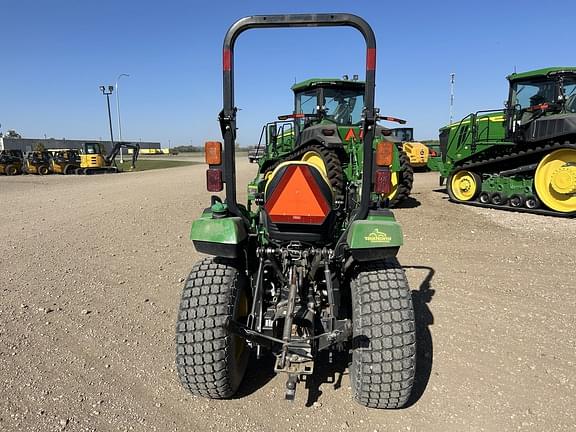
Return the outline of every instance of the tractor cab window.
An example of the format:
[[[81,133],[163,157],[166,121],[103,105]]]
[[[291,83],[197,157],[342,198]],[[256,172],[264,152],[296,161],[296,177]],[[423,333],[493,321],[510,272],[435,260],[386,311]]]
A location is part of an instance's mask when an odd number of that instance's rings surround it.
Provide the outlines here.
[[[326,117],[331,120],[339,124],[346,125],[358,125],[361,121],[362,110],[364,105],[364,95],[362,90],[349,90],[326,88],[324,90],[324,105],[326,109]]]
[[[317,90],[314,89],[301,93],[297,95],[296,105],[296,112],[306,114],[315,114],[317,109],[318,104],[317,99]]]
[[[398,138],[402,141],[405,142],[409,142],[413,141],[413,129],[411,128],[396,128],[392,130],[392,135]]]
[[[567,112],[576,113],[576,78],[570,77],[571,78],[565,77],[563,82],[563,86],[565,101],[565,107]]]
[[[523,82],[515,83],[513,89],[513,105],[518,106],[519,104],[521,110],[523,110],[544,103],[555,103],[555,93],[556,83],[553,81],[535,81],[533,82]]]
[[[314,89],[300,93],[296,94],[296,101],[295,112],[301,114],[316,114],[317,110],[318,102],[318,90]],[[304,119],[300,119],[296,121],[297,127],[301,130],[305,127],[305,123]]]
[[[99,144],[95,143],[86,143],[85,146],[86,154],[98,154],[100,153],[99,148]]]

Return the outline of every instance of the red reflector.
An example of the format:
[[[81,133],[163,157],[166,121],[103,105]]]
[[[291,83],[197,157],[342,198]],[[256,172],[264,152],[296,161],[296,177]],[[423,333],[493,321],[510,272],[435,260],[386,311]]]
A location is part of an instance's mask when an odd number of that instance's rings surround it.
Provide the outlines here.
[[[230,71],[231,69],[231,53],[230,49],[226,48],[223,51],[223,70],[226,71]]]
[[[221,169],[209,169],[206,171],[207,185],[207,190],[210,192],[219,192],[223,190],[222,171]]]
[[[344,139],[345,141],[349,141],[349,140],[357,138],[354,132],[354,129],[350,128],[347,133]]]
[[[432,157],[436,157],[437,155],[436,151],[435,151],[431,149],[430,150],[430,154],[428,154]]]
[[[375,175],[375,179],[374,192],[381,194],[389,194],[392,188],[391,181],[391,172],[388,170],[377,169]]]
[[[376,49],[374,48],[368,48],[367,50],[366,63],[366,69],[369,70],[375,70],[376,62]]]
[[[332,129],[322,129],[322,134],[325,136],[333,136],[335,131]]]
[[[292,165],[287,168],[278,184],[265,204],[265,208],[272,222],[277,223],[297,223],[322,224],[331,210],[329,204],[324,197],[317,182],[310,171],[310,167],[299,165]]]

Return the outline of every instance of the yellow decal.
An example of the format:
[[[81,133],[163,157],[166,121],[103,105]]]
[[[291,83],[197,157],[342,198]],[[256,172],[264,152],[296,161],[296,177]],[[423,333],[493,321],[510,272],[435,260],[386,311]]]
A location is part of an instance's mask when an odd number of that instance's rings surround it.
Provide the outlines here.
[[[367,236],[363,238],[368,242],[381,243],[390,243],[392,239],[392,238],[385,233],[380,231],[377,228]]]

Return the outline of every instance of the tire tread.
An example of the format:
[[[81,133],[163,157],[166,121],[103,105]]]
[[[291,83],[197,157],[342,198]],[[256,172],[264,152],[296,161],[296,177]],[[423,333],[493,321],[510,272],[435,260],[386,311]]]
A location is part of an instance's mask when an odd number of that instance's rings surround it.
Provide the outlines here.
[[[404,272],[396,258],[359,265],[356,270],[351,282],[352,295],[354,308],[353,312],[354,348],[352,360],[351,377],[354,399],[362,405],[373,408],[400,408],[406,404],[410,396],[415,376],[416,356],[416,339],[414,315],[411,294]]]
[[[227,320],[232,317],[240,272],[231,261],[220,258],[206,258],[196,263],[187,279],[182,293],[176,330],[176,363],[179,377],[183,386],[194,395],[217,399],[230,398],[237,389],[238,383],[234,383],[228,360],[231,348],[231,336],[225,327]]]

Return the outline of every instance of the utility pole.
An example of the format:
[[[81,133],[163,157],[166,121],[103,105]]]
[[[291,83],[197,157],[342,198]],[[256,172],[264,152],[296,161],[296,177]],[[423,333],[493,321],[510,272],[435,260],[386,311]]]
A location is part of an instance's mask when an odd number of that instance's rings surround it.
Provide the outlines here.
[[[112,93],[114,89],[114,86],[109,85],[108,87],[104,86],[100,86],[100,89],[105,97],[106,95],[107,103],[108,114],[109,120],[110,136],[112,147],[114,147],[114,143],[113,132],[111,116],[110,104],[109,97]]]
[[[450,101],[449,120],[449,124],[451,124],[453,120],[453,115],[454,95],[455,75],[455,73],[451,73],[450,76]]]
[[[121,125],[120,108],[119,83],[120,78],[124,76],[128,77],[131,75],[123,73],[117,77],[115,85],[116,92],[117,114],[117,115],[119,138],[120,143],[122,140],[122,130]],[[123,149],[121,146],[120,151],[120,163],[123,163]]]

